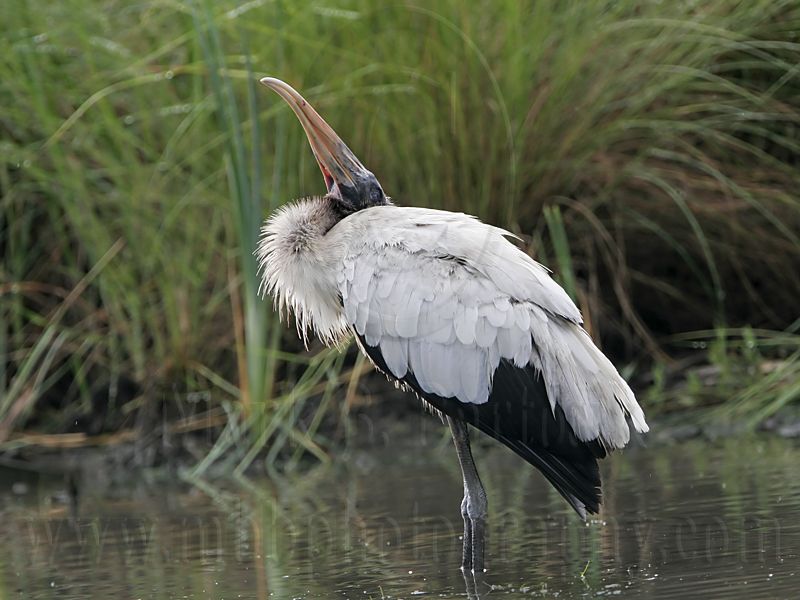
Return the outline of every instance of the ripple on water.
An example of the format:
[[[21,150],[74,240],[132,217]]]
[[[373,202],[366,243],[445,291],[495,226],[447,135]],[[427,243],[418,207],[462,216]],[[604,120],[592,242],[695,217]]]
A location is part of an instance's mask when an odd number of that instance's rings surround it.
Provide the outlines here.
[[[460,573],[460,473],[449,448],[409,442],[399,460],[397,449],[366,448],[370,460],[351,460],[311,470],[279,484],[265,480],[238,489],[227,483],[217,488],[155,485],[127,501],[88,497],[75,513],[53,501],[44,481],[39,494],[13,495],[14,473],[0,480],[0,571],[0,597],[53,598],[121,597],[218,598],[302,598],[505,597],[791,598],[796,594],[800,543],[800,451],[791,440],[758,437],[704,442],[700,440],[613,455],[604,465],[604,512],[584,525],[534,471],[502,449],[476,451],[488,493],[491,513],[488,545],[488,572],[475,580]]]

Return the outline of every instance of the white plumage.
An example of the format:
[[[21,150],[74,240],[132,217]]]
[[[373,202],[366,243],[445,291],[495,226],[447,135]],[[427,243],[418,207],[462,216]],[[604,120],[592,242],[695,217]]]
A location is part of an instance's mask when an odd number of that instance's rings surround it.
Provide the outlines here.
[[[411,371],[424,391],[474,404],[487,403],[494,373],[502,357],[521,367],[529,363],[542,373],[552,409],[560,405],[578,438],[584,441],[600,439],[607,448],[620,448],[630,440],[626,414],[639,432],[648,430],[643,414],[626,382],[583,330],[579,310],[560,286],[553,281],[546,269],[507,240],[511,234],[463,214],[421,208],[378,206],[361,210],[334,224],[310,253],[301,244],[287,252],[285,232],[307,229],[308,215],[320,214],[324,200],[312,199],[280,209],[265,225],[257,254],[263,271],[264,291],[274,295],[280,305],[295,312],[299,329],[310,327],[327,343],[337,343],[352,327],[369,345],[379,347],[391,372],[398,380]]]

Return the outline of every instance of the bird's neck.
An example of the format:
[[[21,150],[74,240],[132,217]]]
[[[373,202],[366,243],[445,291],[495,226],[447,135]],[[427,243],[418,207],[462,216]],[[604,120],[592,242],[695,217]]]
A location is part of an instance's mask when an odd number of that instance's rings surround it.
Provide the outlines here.
[[[323,198],[311,198],[286,205],[275,212],[264,225],[256,253],[259,263],[262,280],[261,291],[273,295],[283,314],[284,310],[294,313],[298,328],[304,335],[312,328],[326,343],[336,343],[348,329],[342,311],[336,278],[344,259],[345,243],[334,227],[342,218],[331,202]]]

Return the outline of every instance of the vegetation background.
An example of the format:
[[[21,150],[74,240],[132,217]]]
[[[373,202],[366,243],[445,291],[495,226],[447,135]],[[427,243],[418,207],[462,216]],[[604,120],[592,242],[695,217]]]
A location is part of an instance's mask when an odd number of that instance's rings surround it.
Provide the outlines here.
[[[205,431],[212,443],[194,449],[200,471],[219,461],[242,471],[266,450],[266,462],[311,453],[325,461],[327,444],[346,427],[346,412],[370,391],[388,390],[352,352],[341,354],[313,344],[308,353],[259,297],[253,250],[262,218],[283,202],[324,190],[301,128],[280,98],[255,84],[259,75],[279,76],[303,92],[378,177],[397,203],[465,211],[519,233],[530,252],[550,267],[582,308],[590,330],[633,383],[651,414],[702,405],[714,416],[755,426],[800,396],[800,3],[796,0],[441,2],[339,0],[220,2],[200,1],[34,0],[0,4],[0,443],[6,452],[42,446],[78,446],[177,439],[192,452],[191,431]]]

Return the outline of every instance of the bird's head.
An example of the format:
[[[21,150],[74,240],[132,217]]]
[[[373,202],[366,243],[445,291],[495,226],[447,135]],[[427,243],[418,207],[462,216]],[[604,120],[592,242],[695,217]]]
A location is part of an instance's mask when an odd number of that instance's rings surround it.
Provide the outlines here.
[[[260,80],[262,84],[272,89],[286,101],[298,117],[305,131],[318,164],[322,172],[327,189],[326,199],[333,203],[337,211],[345,216],[365,208],[389,204],[389,200],[373,173],[366,169],[359,160],[336,133],[298,92],[286,83],[276,78],[266,77]]]

